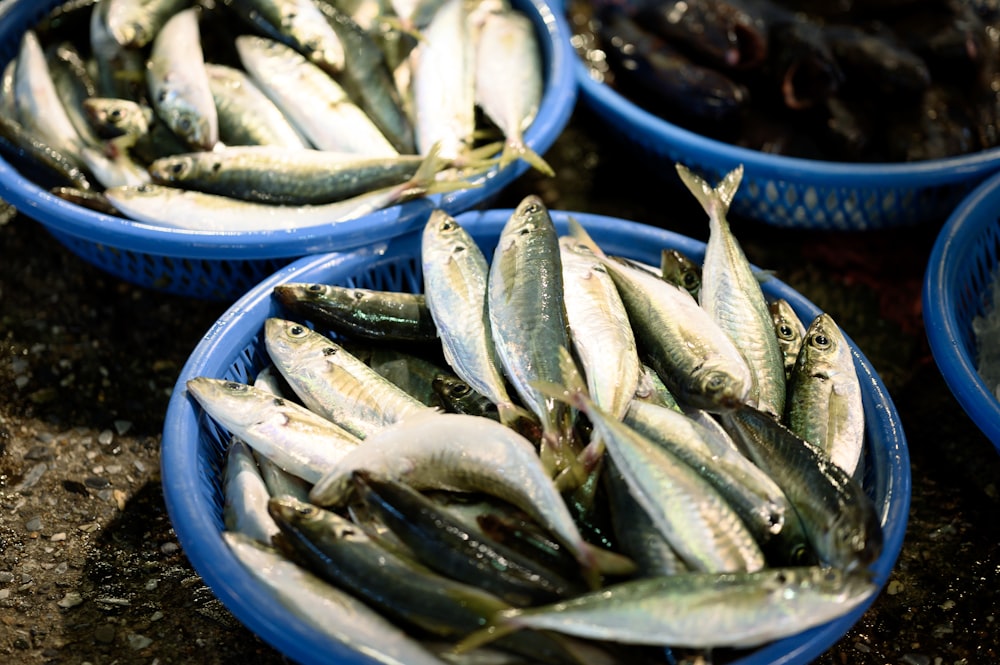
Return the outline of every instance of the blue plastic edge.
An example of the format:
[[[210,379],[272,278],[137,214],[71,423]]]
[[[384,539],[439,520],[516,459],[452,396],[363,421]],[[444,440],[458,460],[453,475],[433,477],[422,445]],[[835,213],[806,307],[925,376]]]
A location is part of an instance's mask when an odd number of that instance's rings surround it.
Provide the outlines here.
[[[968,329],[972,322],[957,319],[954,291],[959,272],[972,259],[979,233],[986,225],[997,224],[1000,213],[1000,173],[987,179],[961,202],[940,230],[929,257],[923,285],[922,299],[925,330],[934,359],[946,383],[960,405],[996,448],[1000,452],[1000,404],[976,369],[974,355],[965,347],[963,331]]]
[[[204,500],[203,477],[199,475],[198,456],[200,442],[198,410],[185,391],[186,380],[198,375],[223,376],[240,351],[258,334],[265,318],[278,310],[269,295],[276,284],[291,281],[341,280],[353,275],[381,256],[393,257],[395,249],[417,241],[412,234],[360,252],[302,258],[274,274],[230,307],[199,343],[182,370],[169,403],[164,429],[161,464],[165,501],[179,541],[194,567],[220,600],[247,627],[277,649],[299,662],[371,663],[367,657],[321,637],[290,615],[245,571],[226,546],[210,513],[211,503]],[[911,486],[909,458],[902,426],[889,394],[868,361],[849,339],[863,386],[864,406],[869,429],[866,436],[884,442],[882,446],[868,446],[883,471],[873,491],[883,498],[884,550],[871,569],[880,590],[887,581],[902,545],[908,517]],[[562,231],[568,216],[576,217],[605,249],[654,262],[661,247],[673,246],[701,261],[705,244],[671,232],[600,215],[552,211],[553,218]],[[862,615],[878,595],[834,621],[762,647],[737,661],[741,665],[804,665],[831,647]],[[497,210],[459,214],[458,220],[477,237],[492,233],[494,238],[511,210]],[[808,319],[820,313],[816,306],[774,277],[763,284],[766,295],[785,297],[802,319]]]

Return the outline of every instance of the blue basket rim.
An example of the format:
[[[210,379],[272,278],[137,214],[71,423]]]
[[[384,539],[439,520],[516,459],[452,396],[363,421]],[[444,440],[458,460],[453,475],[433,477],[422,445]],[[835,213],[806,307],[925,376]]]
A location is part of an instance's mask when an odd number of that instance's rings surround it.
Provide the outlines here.
[[[927,338],[937,366],[949,388],[967,414],[1000,452],[1000,403],[977,371],[974,359],[965,348],[963,331],[968,328],[968,322],[959,321],[956,314],[955,291],[957,272],[969,259],[968,250],[986,224],[997,224],[1000,207],[1000,173],[988,178],[963,200],[941,228],[930,253],[923,286],[923,316]]]
[[[622,128],[646,142],[668,146],[683,155],[689,154],[692,165],[730,168],[743,163],[748,177],[773,179],[787,182],[808,181],[823,187],[863,186],[868,187],[912,187],[960,182],[1000,169],[1000,146],[964,155],[926,161],[869,163],[827,161],[771,154],[712,139],[681,127],[639,107],[606,84],[594,78],[586,62],[577,55],[575,65],[580,97],[587,103],[622,120]]]
[[[440,208],[454,214],[472,208],[525,173],[531,167],[523,160],[516,160],[502,169],[497,166],[471,181],[481,186],[447,193],[433,195],[391,207],[357,219],[338,223],[336,233],[332,232],[329,224],[290,230],[281,229],[246,232],[214,232],[164,228],[97,212],[61,199],[23,176],[7,161],[0,157],[0,196],[27,216],[63,234],[104,245],[153,255],[199,259],[262,259],[296,257],[320,252],[350,249],[412,231],[420,226],[431,209]],[[573,111],[578,92],[573,66],[575,60],[567,20],[561,12],[555,12],[546,0],[512,0],[515,6],[528,13],[537,29],[545,31],[540,46],[547,55],[546,84],[536,118],[525,132],[525,142],[540,154],[549,148],[568,123]],[[3,9],[5,17],[28,5],[26,0],[10,0]]]
[[[397,248],[417,241],[414,234],[355,252],[304,257],[279,270],[231,306],[210,329],[183,367],[170,400],[164,427],[161,463],[165,500],[177,537],[195,568],[214,592],[245,625],[291,658],[314,661],[319,653],[330,653],[331,662],[369,662],[362,657],[320,637],[300,624],[287,626],[288,616],[251,578],[228,549],[200,499],[203,480],[197,468],[199,430],[198,409],[185,391],[186,380],[198,375],[221,376],[259,332],[260,324],[275,305],[270,294],[276,284],[291,281],[313,281],[314,276],[342,279],[384,257],[392,257]],[[884,446],[884,457],[885,505],[881,512],[885,540],[882,554],[871,569],[880,588],[886,583],[901,548],[908,518],[911,486],[908,448],[898,414],[880,378],[854,343],[849,340],[863,385],[866,417]],[[613,240],[628,248],[657,248],[671,245],[699,260],[704,251],[704,243],[661,229],[612,217],[552,210],[553,219],[564,229],[566,217],[572,216],[582,223],[602,245]],[[741,665],[805,664],[831,647],[861,616],[878,595],[836,620],[759,648],[738,661]],[[478,229],[490,229],[495,237],[511,210],[470,211],[457,216],[460,223],[475,234]],[[784,297],[802,317],[818,315],[817,307],[775,277],[763,284],[770,295]]]

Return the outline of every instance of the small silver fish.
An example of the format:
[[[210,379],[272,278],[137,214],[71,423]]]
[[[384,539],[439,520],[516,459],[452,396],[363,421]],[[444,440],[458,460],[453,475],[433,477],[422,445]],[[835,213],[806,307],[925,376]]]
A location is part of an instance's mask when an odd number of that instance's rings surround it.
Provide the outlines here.
[[[486,258],[474,240],[451,215],[437,208],[430,215],[422,233],[421,257],[425,286],[425,297],[438,331],[446,361],[459,377],[497,406],[503,422],[510,423],[522,410],[515,405],[508,393],[494,341],[487,305],[489,266]]]
[[[322,634],[364,654],[382,665],[444,665],[446,661],[441,660],[429,652],[418,642],[369,606],[294,563],[275,550],[237,533],[223,532],[222,537],[233,553],[249,573],[272,593],[276,600]]]
[[[787,425],[800,436],[826,451],[830,458],[850,475],[854,475],[863,454],[865,426],[861,387],[855,368],[853,354],[840,328],[828,313],[820,313],[808,328],[791,375],[786,415]]]
[[[778,418],[783,414],[786,394],[784,367],[768,306],[759,283],[741,247],[730,228],[726,215],[743,175],[742,165],[733,170],[715,188],[679,163],[676,167],[682,181],[708,213],[710,229],[702,271],[702,283],[698,301],[739,348],[750,369],[753,382],[748,397],[748,403]]]
[[[189,380],[186,385],[188,391],[215,422],[287,471],[313,484],[326,474],[336,460],[360,443],[360,439],[304,407],[247,384],[210,377],[196,377]]]
[[[410,415],[428,410],[424,404],[384,378],[331,339],[300,323],[271,316],[265,322],[264,335],[267,351],[277,369],[308,408],[363,439]]]
[[[463,651],[523,628],[551,630],[588,638],[635,644],[696,648],[750,648],[795,634],[838,617],[871,598],[876,589],[869,573],[862,571],[847,572],[819,566],[774,568],[742,573],[685,573],[619,583],[554,605],[501,611],[490,626],[460,643],[457,648]]]
[[[146,78],[153,106],[157,113],[174,133],[195,149],[210,150],[218,143],[218,115],[205,67],[198,18],[198,9],[193,7],[178,12],[169,18],[153,40],[147,66]]]
[[[478,491],[504,499],[525,511],[556,536],[571,552],[592,579],[597,569],[596,557],[581,535],[566,505],[540,460],[533,444],[513,430],[489,418],[427,410],[373,435],[314,485],[309,500],[321,506],[339,505],[349,496],[352,486],[351,473],[360,469],[405,482],[417,489],[445,489],[455,491]]]

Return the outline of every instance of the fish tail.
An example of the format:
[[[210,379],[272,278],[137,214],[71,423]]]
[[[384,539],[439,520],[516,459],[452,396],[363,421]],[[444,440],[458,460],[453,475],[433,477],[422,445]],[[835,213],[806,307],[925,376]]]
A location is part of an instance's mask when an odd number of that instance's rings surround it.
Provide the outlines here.
[[[603,439],[599,436],[594,436],[588,444],[576,457],[576,463],[562,470],[554,479],[557,489],[561,492],[573,491],[584,485],[593,475],[604,455],[605,447]]]
[[[532,412],[518,405],[511,402],[505,402],[497,404],[500,419],[500,423],[519,431],[519,424],[524,423],[533,423],[537,420]]]
[[[676,169],[682,181],[699,202],[710,217],[722,218],[726,215],[743,177],[743,166],[739,165],[723,177],[717,186],[713,188],[706,180],[699,176],[682,164],[676,163]]]
[[[475,183],[463,178],[454,178],[438,179],[438,174],[450,165],[450,160],[440,156],[441,145],[435,142],[411,179],[399,186],[399,199],[404,201],[421,196],[482,186],[482,183]]]
[[[520,630],[524,628],[514,619],[520,611],[513,609],[499,612],[490,620],[487,626],[471,633],[459,641],[451,648],[455,654],[461,654],[479,648]]]
[[[499,164],[501,168],[518,159],[523,159],[532,167],[546,176],[553,177],[555,173],[551,166],[537,153],[525,143],[521,137],[512,137],[507,139],[504,143],[500,158]]]

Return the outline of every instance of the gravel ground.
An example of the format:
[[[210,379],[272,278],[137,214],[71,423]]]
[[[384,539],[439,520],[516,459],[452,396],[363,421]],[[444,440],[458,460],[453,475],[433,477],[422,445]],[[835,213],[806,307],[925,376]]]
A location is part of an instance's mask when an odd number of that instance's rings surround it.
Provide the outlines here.
[[[193,301],[133,287],[79,260],[28,218],[13,215],[0,229],[0,663],[280,663],[286,659],[243,628],[213,596],[184,558],[165,510],[159,483],[159,442],[167,401],[181,366],[204,332],[225,309],[224,303]],[[816,663],[834,664],[972,665],[998,662],[998,610],[1000,457],[955,403],[930,357],[920,318],[920,284],[935,227],[855,235],[781,231],[747,222],[736,229],[750,257],[834,315],[881,373],[901,415],[912,457],[913,492],[907,538],[890,582],[864,618]],[[496,203],[510,206],[527,193],[538,193],[553,207],[610,214],[661,225],[704,240],[703,217],[678,201],[686,195],[659,186],[646,168],[602,142],[583,114],[547,155],[559,174],[553,181],[527,175]]]

